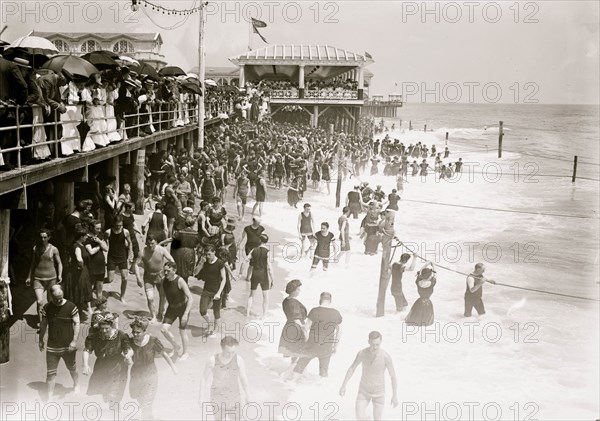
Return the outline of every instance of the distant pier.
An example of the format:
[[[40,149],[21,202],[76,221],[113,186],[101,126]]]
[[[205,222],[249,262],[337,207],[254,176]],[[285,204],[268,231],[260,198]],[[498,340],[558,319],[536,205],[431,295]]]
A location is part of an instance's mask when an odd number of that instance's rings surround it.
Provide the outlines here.
[[[389,99],[385,102],[382,95],[376,95],[365,101],[361,111],[362,111],[362,115],[370,116],[378,118],[393,118],[397,117],[397,110],[403,106],[402,95],[396,94],[388,94]]]

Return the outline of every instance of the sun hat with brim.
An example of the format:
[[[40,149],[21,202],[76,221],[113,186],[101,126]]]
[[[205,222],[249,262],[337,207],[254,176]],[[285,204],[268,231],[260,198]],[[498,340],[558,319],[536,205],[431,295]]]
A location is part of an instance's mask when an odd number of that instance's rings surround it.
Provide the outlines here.
[[[134,87],[134,88],[138,86],[136,84],[132,79],[128,78],[126,79],[125,79],[124,83],[130,87]]]
[[[31,67],[28,60],[19,57],[15,57],[13,60],[13,63],[17,65],[17,66],[29,68]]]

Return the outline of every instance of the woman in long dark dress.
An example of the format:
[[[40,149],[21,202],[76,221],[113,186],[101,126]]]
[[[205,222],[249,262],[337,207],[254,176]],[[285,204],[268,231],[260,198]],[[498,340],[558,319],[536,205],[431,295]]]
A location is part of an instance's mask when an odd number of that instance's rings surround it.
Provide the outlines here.
[[[195,222],[193,218],[189,218],[185,220],[186,228],[173,233],[173,238],[171,242],[171,254],[173,257],[177,266],[177,275],[181,276],[188,283],[188,278],[193,275],[196,255],[195,253],[196,247],[199,242],[197,233],[193,226]]]
[[[296,209],[297,205],[297,204],[300,200],[299,195],[299,190],[300,178],[299,176],[295,176],[290,185],[287,192],[287,196],[288,204]]]
[[[415,302],[405,320],[405,324],[413,326],[428,326],[433,324],[434,320],[434,310],[430,298],[433,292],[434,287],[436,283],[435,272],[433,263],[429,262],[418,272],[416,283],[418,291],[419,297]],[[432,266],[430,268],[426,266]]]
[[[89,268],[90,256],[85,246],[88,238],[87,231],[83,229],[75,231],[74,243],[72,247],[70,270],[70,276],[65,285],[65,297],[76,305],[80,311],[87,308],[88,318],[92,313],[91,303],[92,299],[92,284],[89,273]]]
[[[130,273],[135,273],[135,267],[140,250],[138,239],[138,234],[142,235],[141,232],[138,228],[135,222],[135,218],[133,214],[134,204],[130,202],[126,202],[124,205],[124,209],[122,213],[123,224],[123,228],[127,230],[130,234],[132,244],[133,256],[133,261],[130,269]]]
[[[88,386],[87,395],[91,396],[100,394],[105,402],[110,404],[119,403],[123,398],[128,376],[128,366],[133,364],[132,358],[133,354],[129,337],[123,332],[116,328],[116,317],[112,312],[95,313],[91,325],[96,328],[96,333],[88,336],[85,341],[85,346],[83,354],[83,375],[91,375]],[[96,355],[93,372],[89,368],[89,357],[92,352]]]
[[[158,353],[165,359],[171,368],[174,374],[178,373],[177,369],[169,356],[160,340],[156,337],[146,333],[149,323],[146,318],[136,318],[130,325],[132,331],[131,342],[131,347],[133,351],[133,364],[131,368],[129,390],[130,396],[138,401],[141,411],[142,419],[146,420],[150,420],[154,419],[153,412],[153,405],[157,390],[158,378],[157,369],[155,363],[155,357]]]
[[[305,307],[297,298],[302,290],[300,288],[303,283],[296,279],[289,282],[286,287],[286,293],[289,295],[283,300],[282,307],[287,319],[282,331],[279,343],[279,353],[292,358],[292,364],[296,361],[298,357],[302,355],[302,350],[306,340],[304,327],[307,316],[307,311]]]

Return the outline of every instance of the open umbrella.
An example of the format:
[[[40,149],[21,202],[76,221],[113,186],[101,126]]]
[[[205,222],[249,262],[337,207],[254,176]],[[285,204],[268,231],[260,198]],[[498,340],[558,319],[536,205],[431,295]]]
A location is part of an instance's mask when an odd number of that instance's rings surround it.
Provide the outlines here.
[[[159,74],[160,74],[164,76],[185,76],[188,74],[179,67],[175,66],[168,66],[159,70]]]
[[[104,70],[111,69],[118,67],[119,63],[112,57],[108,54],[118,57],[114,54],[107,51],[93,51],[95,52],[87,53],[81,57],[86,60],[100,70]]]
[[[126,56],[122,55],[124,56],[119,56],[118,60],[122,62],[122,64],[127,66],[136,65],[140,65],[139,61],[136,60],[128,56]]]
[[[201,95],[202,95],[202,92],[200,86],[192,82],[185,81],[180,84],[185,88],[188,89],[196,94]]]
[[[237,86],[231,85],[224,85],[221,87],[222,91],[227,92],[240,92],[239,88]]]
[[[85,77],[89,77],[94,73],[98,73],[99,71],[95,66],[86,60],[80,57],[69,55],[56,55],[49,60],[41,67],[52,70],[59,74],[64,71],[71,75],[76,75]]]
[[[25,50],[31,54],[39,54],[48,55],[57,54],[59,51],[52,42],[44,38],[35,36],[24,36],[26,37],[21,37],[13,41],[7,48],[20,48]]]
[[[22,48],[7,48],[2,54],[3,57],[9,60],[13,60],[15,58],[20,58],[24,59],[28,61],[30,66],[34,68],[38,68],[50,58],[43,54],[34,54]]]
[[[142,62],[138,65],[134,65],[130,66],[130,70],[132,70],[139,74],[146,75],[157,80],[159,75],[155,68],[154,68],[149,64],[145,62]]]
[[[0,40],[0,53],[2,53],[2,51],[6,48],[7,48],[10,43],[2,40]]]

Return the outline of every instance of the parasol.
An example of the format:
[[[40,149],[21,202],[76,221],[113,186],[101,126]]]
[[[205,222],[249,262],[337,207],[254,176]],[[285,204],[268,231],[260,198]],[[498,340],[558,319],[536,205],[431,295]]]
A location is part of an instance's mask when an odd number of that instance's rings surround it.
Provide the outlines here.
[[[50,69],[59,74],[63,72],[63,70],[67,72],[71,75],[76,75],[85,77],[89,77],[94,73],[98,73],[99,71],[95,66],[86,60],[80,57],[69,55],[58,55],[49,59],[42,67],[43,68]]]
[[[97,69],[102,70],[113,69],[119,66],[119,62],[115,61],[115,57],[118,58],[116,54],[105,51],[93,51],[95,52],[88,53],[82,56],[83,59],[94,65]]]
[[[21,37],[13,41],[6,49],[13,48],[19,48],[25,50],[27,53],[34,54],[50,55],[57,54],[59,51],[52,42],[44,38],[35,36],[24,36],[26,37]]]
[[[159,70],[159,74],[160,74],[164,76],[185,76],[187,75],[185,71],[183,71],[180,67],[174,66],[168,66]]]

